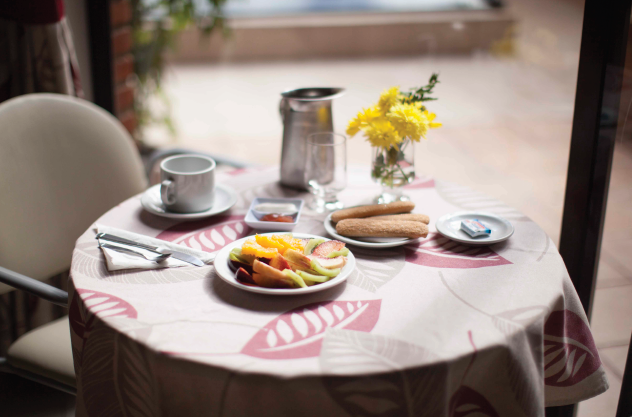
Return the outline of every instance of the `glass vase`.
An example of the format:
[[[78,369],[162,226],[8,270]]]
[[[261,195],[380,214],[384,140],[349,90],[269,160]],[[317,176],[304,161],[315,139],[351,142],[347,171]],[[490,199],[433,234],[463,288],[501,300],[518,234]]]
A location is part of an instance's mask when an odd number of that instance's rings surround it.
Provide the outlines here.
[[[388,203],[396,201],[408,201],[409,197],[403,194],[403,187],[413,181],[415,177],[414,158],[414,142],[407,138],[395,147],[373,147],[372,156],[372,168],[371,175],[374,181],[382,186],[382,193],[375,198],[376,203]]]

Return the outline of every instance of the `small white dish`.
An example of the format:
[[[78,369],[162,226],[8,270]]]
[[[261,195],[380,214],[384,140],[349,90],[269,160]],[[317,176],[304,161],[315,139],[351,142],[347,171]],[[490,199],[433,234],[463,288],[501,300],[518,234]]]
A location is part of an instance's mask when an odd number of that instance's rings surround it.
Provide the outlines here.
[[[231,208],[237,202],[237,193],[231,188],[227,186],[219,184],[215,185],[215,199],[213,207],[205,211],[192,213],[175,213],[167,211],[161,199],[160,192],[160,183],[147,189],[143,194],[141,198],[141,205],[149,212],[158,216],[169,218],[185,220],[193,220],[212,216],[223,212]]]
[[[254,198],[250,206],[249,210],[244,219],[245,223],[252,228],[258,230],[291,231],[298,224],[303,206],[305,200],[299,199],[277,198]],[[260,212],[254,209],[257,205],[266,203],[293,204],[297,209],[290,215],[294,218],[294,222],[290,223],[266,221],[261,221],[260,218],[269,213]],[[283,215],[287,213],[279,213]]]
[[[415,238],[376,238],[369,237],[357,238],[353,238],[347,237],[337,234],[335,226],[331,219],[332,213],[330,213],[324,221],[324,226],[328,234],[336,239],[351,245],[367,248],[385,248],[401,246],[419,240]]]
[[[479,246],[482,245],[490,245],[504,241],[513,235],[514,231],[514,227],[510,222],[503,218],[494,214],[485,212],[457,212],[442,216],[436,223],[436,227],[438,232],[445,237],[467,245]],[[491,235],[472,238],[467,233],[460,229],[461,225],[461,221],[467,219],[471,220],[478,219],[491,229]]]
[[[350,252],[347,258],[347,262],[341,271],[339,275],[326,282],[304,288],[280,289],[245,285],[239,282],[236,278],[228,263],[230,251],[236,247],[241,247],[245,240],[253,238],[249,236],[233,242],[225,246],[218,252],[214,262],[215,271],[223,281],[231,285],[246,291],[263,294],[278,295],[298,295],[323,291],[345,282],[355,268],[356,264],[354,255]],[[299,239],[310,238],[320,238],[320,236],[309,234],[297,233],[292,235]],[[271,235],[275,233],[267,233],[263,235]]]

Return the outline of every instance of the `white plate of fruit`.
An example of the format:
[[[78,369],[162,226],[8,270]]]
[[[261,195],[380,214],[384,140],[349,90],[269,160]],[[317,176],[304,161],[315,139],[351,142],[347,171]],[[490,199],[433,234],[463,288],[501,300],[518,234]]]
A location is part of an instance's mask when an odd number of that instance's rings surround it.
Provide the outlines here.
[[[279,295],[305,294],[325,290],[344,282],[355,268],[355,257],[342,242],[304,233],[289,234],[276,232],[261,234],[240,239],[227,245],[218,252],[214,264],[217,274],[227,283],[244,290],[257,293]]]

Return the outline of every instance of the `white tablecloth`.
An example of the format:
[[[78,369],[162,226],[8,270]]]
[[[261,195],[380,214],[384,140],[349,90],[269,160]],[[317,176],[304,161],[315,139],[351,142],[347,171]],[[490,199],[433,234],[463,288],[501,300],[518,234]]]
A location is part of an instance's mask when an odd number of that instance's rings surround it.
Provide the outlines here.
[[[108,272],[91,228],[77,241],[71,268],[71,332],[78,386],[77,415],[208,416],[470,416],[543,416],[545,406],[574,403],[602,393],[609,386],[582,307],[553,242],[535,223],[510,207],[465,188],[429,178],[419,178],[405,189],[417,206],[414,211],[431,215],[430,235],[420,242],[397,248],[374,250],[351,247],[359,264],[347,283],[326,291],[305,296],[277,297],[253,294],[234,288],[215,276],[213,266],[141,271],[137,270]],[[204,220],[180,223],[152,215],[142,210],[139,196],[129,199],[100,218],[97,222],[211,252],[218,250],[227,243],[253,233],[242,220],[254,196],[308,197],[278,185],[278,168],[236,172],[217,179],[237,190],[240,197],[232,211]],[[516,230],[510,241],[483,248],[466,247],[436,235],[433,222],[443,214],[465,209],[497,212],[512,222]],[[379,190],[370,180],[368,170],[350,170],[349,187],[339,195],[347,205],[369,203]],[[322,215],[305,210],[295,231],[325,235]]]

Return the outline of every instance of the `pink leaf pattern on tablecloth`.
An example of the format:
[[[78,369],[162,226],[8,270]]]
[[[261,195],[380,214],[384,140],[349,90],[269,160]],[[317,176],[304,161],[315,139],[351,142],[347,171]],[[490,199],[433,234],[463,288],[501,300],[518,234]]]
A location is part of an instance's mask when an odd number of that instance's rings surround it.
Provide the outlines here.
[[[226,172],[226,174],[233,176],[236,176],[248,173],[251,170],[248,168],[238,168]]]
[[[435,182],[433,178],[428,176],[416,176],[414,180],[410,183],[404,186],[403,188],[408,189],[416,189],[435,188]]]
[[[468,386],[462,385],[455,393],[452,397],[449,404],[449,417],[466,417],[470,416],[475,417],[499,417],[497,412],[485,397]]]
[[[575,385],[586,378],[599,369],[601,363],[596,346],[588,326],[580,316],[569,310],[553,311],[545,322],[544,331],[544,354],[545,384],[550,386],[565,387]]]
[[[320,354],[323,338],[327,328],[358,330],[366,332],[372,331],[379,317],[381,304],[381,300],[362,300],[360,301],[328,301],[308,304],[294,309],[280,315],[258,331],[244,347],[241,353],[251,356],[267,359],[290,359],[314,357]]]
[[[186,246],[198,250],[209,252],[214,252],[219,250],[228,244],[243,237],[250,235],[250,228],[243,222],[244,216],[217,216],[210,219],[193,222],[189,222],[181,223],[166,230],[159,234],[157,238]]]
[[[404,247],[406,254],[406,261],[414,264],[431,267],[442,268],[476,268],[507,265],[511,263],[488,247],[476,247],[466,246],[444,237],[437,233],[429,233],[428,238],[418,243],[410,244]]]
[[[71,328],[76,335],[85,340],[93,326],[95,321],[95,317],[104,318],[126,318],[137,319],[137,310],[126,301],[116,296],[101,292],[82,289],[76,289],[76,294],[73,298],[69,311],[69,319]],[[78,300],[80,294],[82,301]]]

